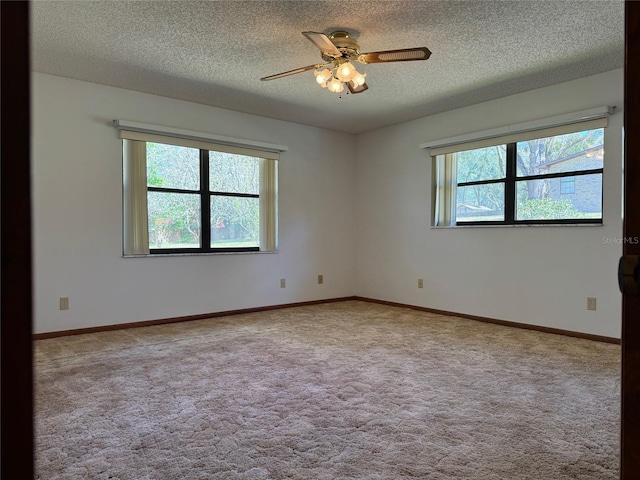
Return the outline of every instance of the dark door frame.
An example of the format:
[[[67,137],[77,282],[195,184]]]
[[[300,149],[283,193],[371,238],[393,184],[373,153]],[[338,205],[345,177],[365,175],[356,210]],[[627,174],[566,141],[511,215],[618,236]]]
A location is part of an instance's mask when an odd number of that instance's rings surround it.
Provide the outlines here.
[[[640,238],[640,119],[638,115],[640,111],[640,2],[625,1],[625,69],[624,92],[624,185],[623,237],[628,241],[623,242],[623,254],[628,255],[640,255],[640,247],[635,240]],[[623,295],[622,322],[622,376],[621,399],[621,480],[640,479],[640,296]]]
[[[0,178],[0,242],[2,266],[0,279],[1,327],[1,388],[2,396],[1,419],[1,477],[8,479],[32,479],[34,474],[33,440],[32,337],[32,286],[30,172],[30,95],[29,2],[0,2],[0,66],[1,70],[0,97],[2,104],[0,122],[0,153],[1,157]]]

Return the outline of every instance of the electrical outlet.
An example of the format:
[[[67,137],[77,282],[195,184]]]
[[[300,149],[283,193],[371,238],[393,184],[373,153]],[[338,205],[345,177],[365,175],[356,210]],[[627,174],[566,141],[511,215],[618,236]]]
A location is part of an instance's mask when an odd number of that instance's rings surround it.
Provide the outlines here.
[[[418,288],[423,288],[423,280],[424,279],[420,278],[418,280]]]
[[[317,282],[319,284],[323,284],[323,275],[318,275]]]
[[[286,286],[286,281],[283,277],[283,279],[280,279],[280,288],[285,288]]]
[[[587,310],[590,310],[595,311],[596,309],[596,297],[587,297]]]
[[[69,297],[60,297],[59,302],[59,309],[62,310],[68,310],[69,308]]]

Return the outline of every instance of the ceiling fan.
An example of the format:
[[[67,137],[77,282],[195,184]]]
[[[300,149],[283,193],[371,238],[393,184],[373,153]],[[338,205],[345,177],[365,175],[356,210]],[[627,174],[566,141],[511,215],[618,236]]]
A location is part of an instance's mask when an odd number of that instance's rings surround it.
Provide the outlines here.
[[[352,63],[356,61],[363,64],[421,60],[427,60],[432,53],[428,48],[424,47],[361,53],[359,44],[348,32],[340,30],[327,35],[316,32],[301,32],[304,36],[320,49],[322,58],[326,63],[314,64],[288,71],[261,78],[262,81],[272,80],[316,69],[314,73],[317,83],[335,93],[341,93],[346,85],[350,93],[354,94],[363,92],[368,89],[365,79],[366,73],[358,73]]]

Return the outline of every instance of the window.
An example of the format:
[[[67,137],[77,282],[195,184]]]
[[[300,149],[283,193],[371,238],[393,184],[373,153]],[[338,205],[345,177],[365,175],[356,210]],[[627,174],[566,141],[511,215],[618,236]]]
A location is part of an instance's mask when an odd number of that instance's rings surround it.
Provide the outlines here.
[[[148,254],[274,251],[277,247],[277,153],[130,131],[123,131],[123,159],[124,255]]]
[[[575,177],[571,176],[572,177],[564,177],[560,178],[560,194],[574,194],[575,192]]]
[[[457,167],[457,188],[456,217],[458,222],[465,222],[477,220],[482,221],[504,221],[505,215],[506,145],[497,146],[459,152],[455,156]]]
[[[605,118],[580,124],[553,128],[519,135],[515,134],[490,140],[482,140],[435,149],[434,162],[434,225],[490,225],[602,223],[602,186]]]
[[[233,251],[259,250],[259,158],[150,142],[146,142],[147,160],[147,191],[149,246],[152,254],[161,251],[207,251],[211,249]]]

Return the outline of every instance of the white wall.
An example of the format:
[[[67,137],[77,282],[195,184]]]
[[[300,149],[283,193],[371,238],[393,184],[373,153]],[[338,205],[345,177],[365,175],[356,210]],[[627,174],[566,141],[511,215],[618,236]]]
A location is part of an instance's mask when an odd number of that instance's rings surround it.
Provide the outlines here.
[[[616,284],[617,262],[622,250],[620,244],[603,244],[603,237],[620,240],[622,234],[621,209],[623,70],[618,70],[420,119],[361,135],[357,139],[357,233],[356,293],[361,296],[510,321],[620,338],[621,298]],[[603,105],[617,105],[619,112],[611,116],[605,136],[603,226],[579,227],[528,227],[431,229],[431,164],[426,152],[418,148],[421,143],[507,125],[569,113]],[[597,297],[597,311],[586,311],[586,296]],[[417,289],[417,278],[424,278],[424,289]]]
[[[114,324],[354,295],[612,337],[620,337],[621,300],[616,285],[616,267],[621,245],[603,243],[603,238],[621,239],[621,183],[623,72],[618,70],[433,116],[371,132],[358,137],[146,94],[35,73],[33,77],[33,182],[36,333]],[[280,252],[276,254],[225,255],[157,258],[121,258],[121,144],[110,121],[116,118],[200,131],[289,146],[280,163]],[[604,225],[596,227],[532,227],[433,229],[429,226],[431,214],[431,165],[420,144],[428,141],[586,109],[603,105],[618,105],[618,112],[611,117],[605,140]],[[598,311],[586,311],[586,296],[597,296]],[[70,296],[70,311],[59,311],[58,298]],[[316,285],[316,274],[325,275],[325,285]],[[287,288],[279,289],[279,278],[287,278]],[[417,289],[417,278],[424,278],[424,289]]]
[[[349,135],[156,96],[42,74],[33,73],[33,183],[35,286],[35,333],[157,319],[353,295],[355,291],[354,230],[355,138]],[[121,143],[111,123],[113,119],[137,121],[289,146],[279,163],[280,252],[276,254],[253,254],[152,258],[122,258]],[[70,310],[59,311],[59,297],[70,297]],[[287,279],[287,288],[279,289],[279,278]],[[317,274],[324,274],[324,285],[317,285]]]

